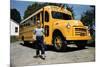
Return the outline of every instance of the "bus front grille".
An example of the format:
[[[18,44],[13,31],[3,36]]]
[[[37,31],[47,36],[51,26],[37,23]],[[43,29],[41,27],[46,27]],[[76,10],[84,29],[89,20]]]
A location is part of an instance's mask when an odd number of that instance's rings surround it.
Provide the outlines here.
[[[83,28],[75,28],[75,35],[78,36],[86,36],[87,34],[87,30]]]

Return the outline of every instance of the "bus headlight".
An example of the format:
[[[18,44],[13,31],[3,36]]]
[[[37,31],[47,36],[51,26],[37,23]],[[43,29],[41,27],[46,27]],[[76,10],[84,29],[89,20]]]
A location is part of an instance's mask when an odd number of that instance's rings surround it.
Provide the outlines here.
[[[89,32],[88,36],[91,36]]]
[[[87,26],[85,26],[88,31],[89,31],[89,27]]]
[[[69,29],[71,26],[72,25],[68,24],[65,26]]]

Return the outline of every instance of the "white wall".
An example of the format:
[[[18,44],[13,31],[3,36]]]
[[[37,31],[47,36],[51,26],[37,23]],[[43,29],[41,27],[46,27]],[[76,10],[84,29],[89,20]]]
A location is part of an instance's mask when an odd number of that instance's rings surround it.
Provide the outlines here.
[[[10,35],[13,36],[18,36],[19,34],[19,25],[15,22],[11,20],[10,23],[11,23],[10,26]],[[15,27],[18,27],[18,32],[15,32]]]

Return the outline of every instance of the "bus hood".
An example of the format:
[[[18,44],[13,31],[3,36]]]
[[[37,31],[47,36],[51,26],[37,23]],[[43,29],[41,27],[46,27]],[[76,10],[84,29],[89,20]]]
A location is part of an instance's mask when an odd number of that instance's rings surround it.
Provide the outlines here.
[[[66,25],[75,26],[84,26],[82,22],[79,20],[66,20],[68,21],[64,20],[59,20],[53,24],[58,25],[64,26]]]
[[[79,20],[70,20],[66,21],[66,23],[71,25],[72,26],[84,26],[82,22]]]

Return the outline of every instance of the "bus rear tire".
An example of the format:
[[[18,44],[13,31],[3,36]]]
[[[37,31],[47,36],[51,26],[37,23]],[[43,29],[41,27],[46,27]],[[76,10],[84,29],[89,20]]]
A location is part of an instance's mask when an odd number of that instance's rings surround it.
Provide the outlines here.
[[[24,36],[23,37],[22,35],[21,40],[24,41]]]
[[[30,43],[28,41],[24,41],[24,45],[28,45]]]
[[[24,44],[25,45],[29,44],[29,42],[24,40],[24,36],[22,36],[22,40]]]

